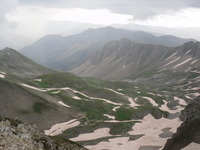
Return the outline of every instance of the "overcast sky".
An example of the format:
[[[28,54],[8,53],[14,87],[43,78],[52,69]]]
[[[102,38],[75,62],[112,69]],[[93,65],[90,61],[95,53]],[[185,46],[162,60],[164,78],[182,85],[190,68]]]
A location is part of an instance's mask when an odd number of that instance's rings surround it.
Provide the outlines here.
[[[73,29],[71,28],[75,25],[70,23],[71,27],[67,26],[64,29],[64,22],[70,21],[80,23],[94,24],[106,26],[114,24],[128,24],[132,23],[146,25],[154,26],[173,27],[200,27],[200,0],[0,0],[0,24],[1,30],[6,31],[11,33],[20,34],[24,36],[27,36],[32,39],[37,38],[45,34],[49,34],[58,32],[59,33],[65,32],[66,28]],[[63,26],[57,24],[62,23],[63,23]]]

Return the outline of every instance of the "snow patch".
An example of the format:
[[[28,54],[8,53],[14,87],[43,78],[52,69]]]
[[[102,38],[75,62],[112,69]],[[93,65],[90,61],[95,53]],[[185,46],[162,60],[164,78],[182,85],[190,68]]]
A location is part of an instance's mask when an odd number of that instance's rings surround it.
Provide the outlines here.
[[[115,119],[115,116],[111,116],[107,114],[104,114],[104,116],[108,117],[110,119]]]
[[[117,94],[125,96],[124,95],[124,94],[114,90],[109,88],[104,88],[111,91]]]
[[[133,99],[134,98],[128,97],[128,99],[130,103],[129,105],[132,107],[140,106],[136,103],[135,102]],[[137,98],[136,99],[137,101]]]
[[[176,58],[176,59],[171,61],[163,66],[164,67],[165,67],[179,60],[181,57],[180,57]]]
[[[44,130],[45,134],[50,136],[54,136],[60,134],[64,131],[70,128],[72,128],[77,126],[81,123],[75,119],[69,121],[68,122],[58,123],[54,125],[48,130]]]
[[[1,74],[0,73],[0,78],[5,78],[5,75]]]
[[[76,141],[84,141],[96,139],[104,137],[113,136],[109,133],[110,129],[111,128],[101,128],[96,130],[92,133],[87,133],[79,135],[78,137],[72,138],[69,140]]]
[[[143,96],[142,98],[144,98],[150,101],[150,103],[154,106],[158,106],[158,105],[152,98]]]
[[[197,59],[195,60],[190,63],[191,65],[197,62],[199,60]]]
[[[118,137],[107,140],[109,141],[104,141],[97,144],[98,145],[86,146],[86,148],[94,150],[106,149],[113,150],[137,150],[142,146],[148,146],[150,145],[159,146],[163,147],[166,142],[166,139],[164,138],[160,138],[159,136],[162,132],[161,130],[165,128],[171,128],[171,130],[169,131],[175,132],[177,128],[178,127],[179,127],[182,122],[177,118],[178,119],[165,119],[167,118],[155,119],[152,115],[149,115],[145,116],[141,123],[137,123],[132,127],[133,131],[130,131],[129,134],[131,135],[144,134],[144,136],[140,137],[140,138],[134,141],[130,141],[129,138],[130,137]]]
[[[6,75],[6,73],[1,71],[0,70],[0,74]]]
[[[34,81],[41,82],[43,80],[41,79],[34,79]]]
[[[172,55],[165,59],[165,61],[171,58],[178,53],[176,52],[172,54]]]
[[[166,111],[172,114],[179,112],[184,109],[184,108],[180,106],[176,106],[176,109],[171,110],[169,107],[168,109],[167,102],[168,101],[164,100],[164,104],[160,107],[160,110]]]
[[[47,92],[48,90],[34,87],[35,86],[31,86],[26,84],[19,84],[25,87],[39,91],[43,92]]]
[[[178,97],[174,96],[174,100],[178,100],[179,102],[179,104],[186,106],[187,104],[184,99],[182,99]]]
[[[111,110],[115,111],[117,111],[115,110],[121,107],[119,106],[115,107]]]
[[[54,91],[56,92],[52,92],[52,94],[57,94],[61,92],[59,91]]]
[[[193,50],[189,50],[184,54],[187,54]]]
[[[67,105],[61,101],[58,101],[59,104],[66,107],[71,107]]]
[[[77,96],[73,96],[72,98],[78,100],[82,99],[81,98]]]
[[[174,68],[176,68],[186,63],[192,59],[194,58],[188,58],[188,59],[180,63],[173,67]]]

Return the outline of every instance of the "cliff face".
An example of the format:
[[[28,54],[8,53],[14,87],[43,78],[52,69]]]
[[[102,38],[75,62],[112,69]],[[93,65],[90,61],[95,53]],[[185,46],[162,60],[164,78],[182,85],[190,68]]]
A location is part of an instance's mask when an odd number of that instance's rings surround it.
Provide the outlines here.
[[[167,142],[163,150],[179,150],[185,147],[194,142],[195,143],[200,143],[200,97],[198,97],[190,103],[188,105],[181,113],[180,119],[183,121],[184,121],[181,125],[177,130],[177,132],[173,135],[171,139],[167,140]]]
[[[30,125],[24,124],[20,121],[6,118],[0,117],[0,149],[7,150],[56,150],[66,150],[70,149],[77,150],[83,150],[86,148],[81,147],[70,141],[66,141],[62,139],[57,138],[51,139],[50,137],[46,136]]]

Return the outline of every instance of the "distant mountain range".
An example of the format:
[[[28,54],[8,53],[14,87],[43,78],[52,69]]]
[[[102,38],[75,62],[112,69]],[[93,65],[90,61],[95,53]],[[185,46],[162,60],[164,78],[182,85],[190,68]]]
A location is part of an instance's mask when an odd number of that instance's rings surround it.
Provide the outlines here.
[[[99,50],[108,42],[112,40],[118,40],[122,38],[127,38],[136,42],[152,44],[168,46],[172,47],[174,46],[178,46],[186,42],[191,41],[196,41],[193,39],[184,39],[173,36],[167,35],[158,37],[146,32],[140,31],[134,31],[130,30],[118,29],[111,27],[103,27],[101,28],[93,29],[89,29],[79,34],[63,37],[59,35],[48,35],[40,39],[31,45],[23,48],[20,51],[21,53],[39,63],[48,67],[59,70],[66,71],[80,64],[90,57],[90,55]]]
[[[158,74],[164,71],[180,72],[180,71],[184,72],[185,70],[190,71],[199,71],[198,67],[195,67],[200,65],[200,42],[188,42],[180,46],[173,48],[156,45],[136,43],[128,39],[123,39],[121,40],[111,41],[104,46],[101,50],[97,52],[89,59],[85,63],[70,71],[75,74],[86,77],[95,77],[105,79],[119,79],[132,78],[135,76],[143,77],[144,76],[149,76],[153,75]]]

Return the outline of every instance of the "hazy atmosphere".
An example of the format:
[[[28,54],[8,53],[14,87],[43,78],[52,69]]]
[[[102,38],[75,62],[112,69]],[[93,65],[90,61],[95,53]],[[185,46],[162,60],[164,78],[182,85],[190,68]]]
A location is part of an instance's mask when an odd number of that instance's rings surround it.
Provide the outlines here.
[[[198,0],[155,0],[139,0],[141,1],[133,0],[88,0],[41,0],[0,0],[0,25],[1,29],[0,40],[0,47],[9,46],[18,49],[33,42],[38,39],[47,34],[55,34],[68,35],[78,33],[88,28],[104,26],[112,26],[129,29],[145,30],[157,33],[168,34],[173,34],[181,37],[200,39],[200,35],[198,33],[200,25],[200,5]],[[196,35],[193,34],[194,31]]]
[[[0,150],[47,150],[64,149],[75,150],[200,150],[200,43],[200,0],[0,0],[0,137]]]

